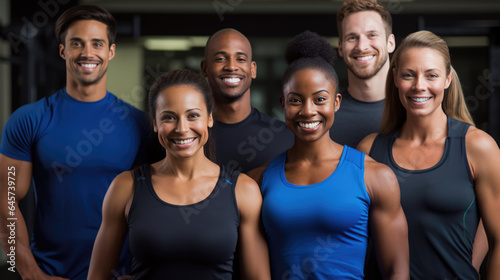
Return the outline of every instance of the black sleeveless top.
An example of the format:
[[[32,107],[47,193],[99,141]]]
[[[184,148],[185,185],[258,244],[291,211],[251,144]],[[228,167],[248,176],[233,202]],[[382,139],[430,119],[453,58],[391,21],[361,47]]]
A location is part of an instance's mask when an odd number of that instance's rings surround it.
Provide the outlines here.
[[[152,186],[149,165],[144,165],[134,170],[135,189],[133,201],[128,216],[129,239],[131,252],[133,256],[132,273],[133,279],[232,279],[234,253],[237,245],[239,221],[239,212],[235,196],[235,187],[239,172],[228,173],[225,168],[221,167],[219,178],[211,194],[205,199],[197,203],[189,205],[172,205],[160,199]]]
[[[409,170],[399,167],[394,160],[392,152],[393,144],[398,135],[399,131],[387,136],[378,134],[372,146],[370,156],[376,160],[389,166],[397,176],[401,191],[401,203],[407,219],[408,225],[410,256],[410,271],[411,279],[478,279],[478,273],[472,265],[472,247],[479,220],[479,215],[472,176],[466,154],[465,136],[470,125],[448,117],[448,135],[443,156],[435,166],[424,170]]]

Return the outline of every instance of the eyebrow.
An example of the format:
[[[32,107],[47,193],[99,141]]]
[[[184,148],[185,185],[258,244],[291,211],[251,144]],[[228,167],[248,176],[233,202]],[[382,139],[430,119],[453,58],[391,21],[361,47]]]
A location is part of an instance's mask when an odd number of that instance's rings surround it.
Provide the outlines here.
[[[92,40],[91,38],[91,41],[96,42],[101,42],[106,43],[106,40],[102,39],[93,38]],[[73,37],[68,40],[72,41],[83,41],[83,39],[79,37]]]
[[[228,53],[224,51],[220,51],[218,52],[217,52],[212,56],[216,56],[221,54],[223,55],[227,55]],[[237,55],[244,55],[246,57],[250,57],[244,52],[236,52]]]
[[[160,115],[167,114],[171,114],[176,115],[176,113],[172,111],[166,110],[165,111],[161,111],[160,114]],[[199,110],[197,111],[203,111],[199,108],[192,108],[185,111],[185,113],[189,113],[188,112]]]
[[[318,91],[317,91],[312,94],[313,95],[320,94],[318,93],[324,92],[328,93],[330,95],[329,91],[323,89]],[[298,95],[299,96],[303,96],[302,94],[291,91],[292,92],[290,92],[286,95],[288,96],[292,94]]]

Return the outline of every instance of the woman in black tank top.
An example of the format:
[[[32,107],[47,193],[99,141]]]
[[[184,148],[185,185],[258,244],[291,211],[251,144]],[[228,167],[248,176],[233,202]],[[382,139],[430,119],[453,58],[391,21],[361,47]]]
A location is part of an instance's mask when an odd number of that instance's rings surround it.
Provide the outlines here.
[[[487,250],[485,230],[490,247],[489,262],[487,279],[500,279],[500,207],[500,151],[494,139],[475,127],[466,105],[459,79],[451,65],[448,47],[442,39],[429,31],[418,31],[405,38],[392,58],[386,87],[386,104],[380,134],[368,135],[357,148],[371,155],[374,159],[390,166],[398,178],[401,190],[401,202],[408,221],[410,256],[410,274],[412,279],[479,279],[478,271]]]
[[[240,249],[241,270],[245,278],[258,279],[270,279],[267,243],[260,228],[260,215],[262,200],[258,186],[252,179],[236,171],[229,171],[213,162],[208,147],[209,129],[213,124],[212,114],[213,104],[209,86],[205,79],[192,71],[183,69],[171,71],[158,77],[150,91],[149,102],[154,128],[160,143],[166,150],[165,159],[118,175],[110,186],[103,203],[103,220],[94,245],[88,279],[109,279],[114,276],[122,246],[128,234],[133,261],[131,274],[133,279],[232,279],[234,254],[238,245]]]

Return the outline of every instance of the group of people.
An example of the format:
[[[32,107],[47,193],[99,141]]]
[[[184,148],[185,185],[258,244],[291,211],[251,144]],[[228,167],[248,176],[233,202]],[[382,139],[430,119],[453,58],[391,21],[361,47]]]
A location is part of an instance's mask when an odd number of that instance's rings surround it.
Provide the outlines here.
[[[409,34],[396,49],[390,13],[374,0],[347,0],[338,11],[339,53],[348,67],[348,87],[341,91],[334,65],[338,51],[319,34],[305,30],[290,41],[284,53],[288,66],[284,74],[280,101],[286,123],[270,117],[250,105],[250,87],[258,72],[249,40],[235,29],[222,29],[208,39],[199,73],[185,69],[172,70],[157,77],[149,92],[149,126],[147,115],[115,97],[106,88],[107,64],[115,55],[116,22],[107,10],[94,6],[77,6],[64,12],[55,25],[61,56],[66,62],[67,87],[44,99],[21,107],[9,119],[0,141],[0,237],[3,248],[10,248],[7,229],[3,224],[8,218],[7,167],[15,167],[16,202],[24,197],[33,179],[37,197],[37,215],[31,242],[21,213],[16,206],[16,267],[23,279],[239,279],[415,279],[479,279],[479,267],[488,252],[487,279],[500,279],[500,220],[495,216],[500,210],[500,151],[494,139],[475,127],[466,106],[460,82],[452,66],[446,42],[428,30]],[[154,158],[144,156],[158,142],[164,150]]]

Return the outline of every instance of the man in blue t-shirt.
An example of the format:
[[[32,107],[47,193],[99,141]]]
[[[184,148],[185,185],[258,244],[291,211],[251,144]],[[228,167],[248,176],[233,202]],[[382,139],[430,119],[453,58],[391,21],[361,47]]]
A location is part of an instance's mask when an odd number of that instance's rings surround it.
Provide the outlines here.
[[[231,169],[237,169],[246,172],[262,165],[292,146],[293,142],[293,136],[284,123],[263,113],[251,106],[250,91],[252,80],[256,78],[257,70],[256,62],[252,60],[252,50],[249,40],[237,30],[231,29],[222,29],[211,36],[207,42],[205,52],[205,58],[201,63],[202,74],[208,79],[216,106],[214,128],[216,158],[219,164],[224,164]]]
[[[339,54],[343,59],[348,69],[348,88],[341,92],[342,100],[339,110],[335,115],[335,121],[330,130],[330,136],[335,141],[355,148],[362,139],[369,134],[378,132],[384,107],[386,77],[389,70],[389,54],[395,50],[395,38],[392,32],[392,21],[390,12],[375,0],[358,1],[348,0],[342,5],[337,14],[337,25],[339,36]]]
[[[109,185],[116,175],[143,162],[143,148],[150,143],[149,124],[145,113],[122,101],[106,90],[106,76],[108,63],[115,55],[116,22],[109,12],[99,7],[85,5],[74,7],[64,12],[56,22],[56,35],[60,43],[59,52],[66,65],[66,87],[53,94],[34,103],[23,106],[11,115],[3,131],[0,146],[0,234],[3,247],[9,256],[14,256],[13,269],[17,270],[23,279],[86,279],[94,241],[101,223],[101,205]],[[26,225],[17,203],[26,195],[33,178],[36,197],[36,216],[31,244]],[[110,272],[110,278],[127,272],[121,266]],[[121,265],[127,264],[131,259],[124,248]]]

